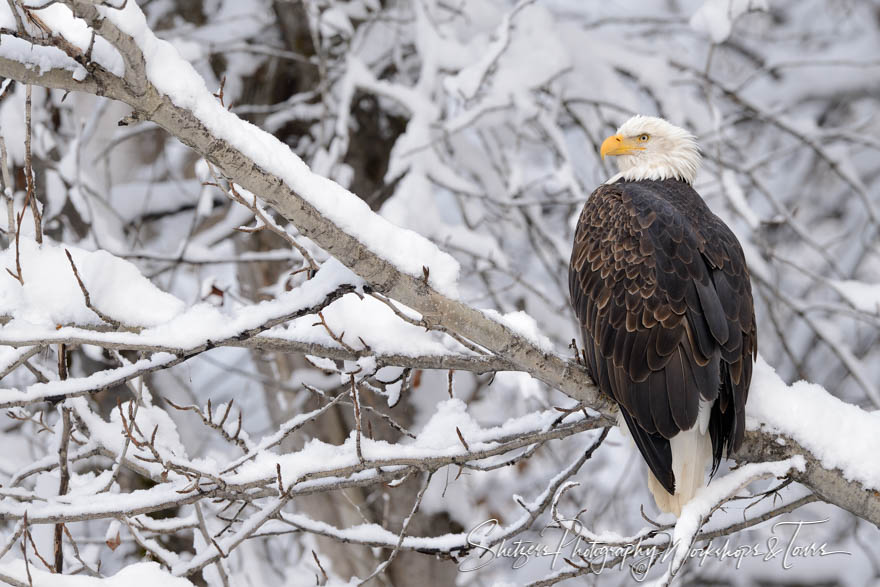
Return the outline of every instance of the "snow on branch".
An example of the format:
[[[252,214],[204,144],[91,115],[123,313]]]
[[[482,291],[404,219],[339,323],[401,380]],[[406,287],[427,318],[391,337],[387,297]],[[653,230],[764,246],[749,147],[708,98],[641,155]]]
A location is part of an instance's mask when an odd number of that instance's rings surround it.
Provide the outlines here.
[[[782,513],[792,511],[817,499],[811,495],[790,498],[781,506],[775,504],[775,496],[788,483],[785,479],[791,470],[804,471],[804,458],[797,456],[788,460],[744,465],[699,491],[692,501],[685,506],[675,524],[658,524],[646,518],[651,524],[632,536],[621,536],[611,532],[595,533],[578,520],[579,515],[571,517],[559,512],[558,503],[565,493],[576,484],[570,482],[562,486],[553,501],[552,512],[554,523],[565,531],[566,540],[614,548],[617,555],[612,559],[590,556],[592,552],[567,560],[569,566],[575,568],[561,571],[532,584],[548,585],[561,580],[586,575],[599,575],[607,568],[622,567],[629,561],[631,577],[642,583],[654,567],[665,565],[665,572],[651,584],[661,586],[670,585],[688,560],[707,551],[711,552],[712,541],[759,524]],[[731,500],[758,498],[753,504],[760,506],[762,499],[774,495],[773,505],[761,513],[753,513],[739,522],[729,518],[711,528],[705,528],[713,515]],[[758,496],[753,496],[745,489],[754,482],[770,478],[783,480],[782,484]]]

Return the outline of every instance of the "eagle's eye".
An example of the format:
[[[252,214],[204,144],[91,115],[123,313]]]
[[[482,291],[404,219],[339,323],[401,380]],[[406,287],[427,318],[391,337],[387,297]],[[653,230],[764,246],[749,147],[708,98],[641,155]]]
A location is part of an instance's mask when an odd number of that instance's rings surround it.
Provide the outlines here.
[[[651,135],[645,134],[642,135],[638,137],[638,139],[641,142],[645,142],[649,140]]]

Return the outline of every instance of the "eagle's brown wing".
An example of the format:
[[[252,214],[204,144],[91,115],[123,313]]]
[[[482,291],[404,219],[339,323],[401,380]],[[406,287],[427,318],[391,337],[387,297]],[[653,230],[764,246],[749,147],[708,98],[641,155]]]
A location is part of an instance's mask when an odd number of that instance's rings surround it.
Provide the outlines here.
[[[571,300],[582,328],[588,369],[601,390],[616,400],[638,447],[652,471],[670,494],[675,490],[669,438],[695,425],[701,399],[714,402],[708,427],[713,445],[713,471],[717,468],[725,448],[728,454],[740,446],[744,433],[744,413],[756,344],[755,323],[749,276],[740,244],[726,225],[711,212],[700,197],[688,184],[677,180],[621,182],[598,187],[585,205],[577,226],[569,273]]]

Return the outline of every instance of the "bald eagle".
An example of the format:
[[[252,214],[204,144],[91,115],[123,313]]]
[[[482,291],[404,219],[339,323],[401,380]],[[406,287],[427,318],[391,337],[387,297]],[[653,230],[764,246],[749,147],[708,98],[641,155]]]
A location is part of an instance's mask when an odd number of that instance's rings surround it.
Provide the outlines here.
[[[694,136],[658,117],[634,116],[601,145],[601,157],[617,156],[620,172],[591,193],[577,224],[569,272],[570,298],[582,330],[586,366],[599,389],[617,402],[621,428],[629,433],[649,467],[648,485],[660,510],[679,515],[682,508],[705,483],[706,467],[712,462],[711,475],[715,474],[725,452],[729,456],[743,443],[745,410],[757,342],[749,273],[740,244],[729,228],[712,212],[692,186],[701,158]]]

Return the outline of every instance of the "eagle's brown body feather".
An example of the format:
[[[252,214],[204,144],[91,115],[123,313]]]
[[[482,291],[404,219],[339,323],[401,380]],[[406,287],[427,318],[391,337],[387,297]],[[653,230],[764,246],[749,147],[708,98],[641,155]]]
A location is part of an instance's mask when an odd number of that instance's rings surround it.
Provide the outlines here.
[[[656,478],[670,494],[676,493],[669,439],[696,424],[701,399],[712,404],[708,430],[712,442],[713,472],[725,451],[729,454],[738,448],[744,436],[744,411],[757,343],[749,274],[741,247],[730,229],[708,209],[701,197],[685,181],[669,180],[620,181],[599,187],[586,202],[577,227],[569,274],[571,299],[582,328],[588,369],[601,390],[615,399],[639,449]]]

